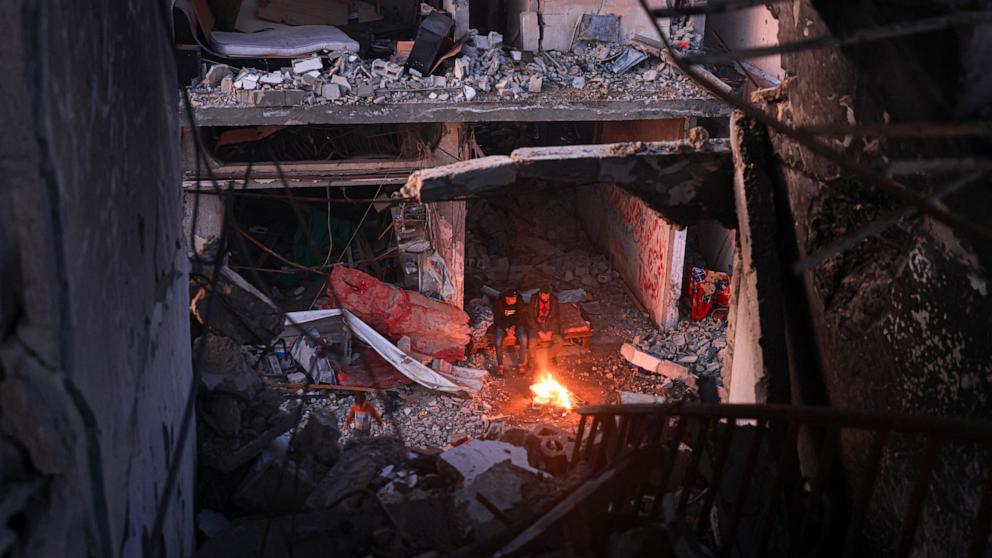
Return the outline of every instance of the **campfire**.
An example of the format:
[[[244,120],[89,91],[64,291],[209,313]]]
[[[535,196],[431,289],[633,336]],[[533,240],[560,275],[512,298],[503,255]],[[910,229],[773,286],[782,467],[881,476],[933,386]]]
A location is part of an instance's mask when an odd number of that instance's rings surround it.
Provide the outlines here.
[[[572,397],[568,389],[556,380],[554,378],[550,372],[544,372],[544,378],[537,383],[531,385],[529,389],[533,392],[532,400],[535,405],[548,405],[558,407],[566,411],[571,410],[572,406]]]

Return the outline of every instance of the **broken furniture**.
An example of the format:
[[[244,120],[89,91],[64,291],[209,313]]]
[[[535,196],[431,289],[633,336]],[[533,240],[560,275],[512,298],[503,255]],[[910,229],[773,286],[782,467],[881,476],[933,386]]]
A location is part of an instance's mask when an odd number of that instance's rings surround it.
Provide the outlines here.
[[[455,24],[451,18],[437,12],[433,12],[424,19],[419,28],[415,39],[413,48],[408,56],[406,64],[407,69],[417,72],[422,76],[429,75],[445,38]]]

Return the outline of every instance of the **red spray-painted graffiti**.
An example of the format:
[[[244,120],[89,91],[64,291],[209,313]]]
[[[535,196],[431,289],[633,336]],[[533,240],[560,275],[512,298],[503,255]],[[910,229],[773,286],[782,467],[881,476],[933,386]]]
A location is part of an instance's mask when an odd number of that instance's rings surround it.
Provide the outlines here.
[[[671,227],[658,214],[638,198],[613,185],[603,185],[596,188],[601,210],[606,214],[605,241],[606,247],[614,260],[614,264],[627,281],[635,285],[637,294],[654,319],[659,322],[663,321],[665,310],[665,294],[667,282],[666,267],[666,254]]]

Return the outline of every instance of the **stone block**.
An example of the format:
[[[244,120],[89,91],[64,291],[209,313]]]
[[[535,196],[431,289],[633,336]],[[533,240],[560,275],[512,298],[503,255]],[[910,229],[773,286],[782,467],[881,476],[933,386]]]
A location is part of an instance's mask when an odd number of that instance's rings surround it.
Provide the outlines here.
[[[301,74],[311,71],[322,69],[323,65],[321,58],[318,55],[310,58],[293,60],[292,65],[294,73]]]
[[[639,350],[633,345],[625,342],[621,348],[621,355],[631,363],[639,367],[648,371],[657,373],[662,360],[654,356]]]

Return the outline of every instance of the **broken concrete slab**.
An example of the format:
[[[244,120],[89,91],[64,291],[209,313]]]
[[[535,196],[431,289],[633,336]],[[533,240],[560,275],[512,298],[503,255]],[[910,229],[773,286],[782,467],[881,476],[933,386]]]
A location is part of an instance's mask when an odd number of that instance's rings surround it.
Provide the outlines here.
[[[529,78],[528,85],[528,92],[533,93],[540,93],[542,89],[543,82],[543,78],[538,75],[533,75]]]
[[[320,90],[322,98],[331,99],[336,99],[341,97],[342,93],[341,86],[336,83],[328,83],[322,85]]]
[[[350,92],[352,88],[350,81],[344,76],[340,75],[334,75],[330,77],[331,83],[339,86],[340,89],[344,92]]]
[[[433,202],[460,198],[496,189],[527,178],[558,183],[585,184],[599,182],[619,185],[634,191],[677,224],[691,224],[703,218],[715,218],[728,227],[736,224],[734,203],[726,187],[731,170],[731,159],[728,142],[724,139],[710,139],[698,145],[683,141],[657,142],[637,142],[591,145],[521,148],[513,151],[510,156],[490,156],[417,171],[410,176],[402,190],[404,196],[417,198],[420,202]]]
[[[198,358],[202,350],[202,357],[199,361],[201,385],[209,391],[230,394],[244,400],[252,399],[265,386],[260,377],[248,367],[238,343],[225,336],[209,333],[194,340],[193,347],[194,358]]]
[[[639,393],[626,391],[620,391],[620,404],[661,404],[666,402],[665,395],[657,394]]]
[[[316,485],[309,468],[296,459],[287,455],[289,440],[287,435],[283,435],[272,442],[258,457],[251,467],[234,495],[233,503],[247,513],[281,514],[301,511],[304,504]]]
[[[306,456],[311,456],[324,465],[331,466],[338,460],[341,452],[338,442],[341,436],[338,426],[338,420],[333,411],[317,407],[311,408],[306,419],[306,424],[293,436],[291,447],[295,455]]]
[[[298,402],[287,402],[284,407],[266,419],[261,419],[261,426],[268,428],[255,437],[245,440],[231,438],[223,439],[217,437],[205,438],[200,438],[200,458],[205,465],[223,473],[231,472],[252,460],[264,450],[273,440],[287,432],[292,428],[295,422]]]
[[[297,74],[302,74],[316,70],[321,70],[323,67],[322,59],[318,56],[308,58],[292,60],[292,66],[293,72]]]
[[[369,505],[354,509],[342,509],[324,510],[258,519],[246,519],[238,522],[209,540],[197,550],[195,556],[199,558],[242,558],[246,556],[261,558],[282,558],[288,555],[299,556],[365,556],[389,553],[391,536],[384,548],[376,552],[374,533],[394,526],[378,506]]]
[[[221,84],[222,80],[226,77],[233,76],[233,71],[231,67],[222,64],[218,64],[211,67],[206,73],[203,79],[204,84],[210,87],[216,87]]]
[[[306,507],[310,509],[328,508],[350,492],[367,488],[385,466],[400,464],[404,459],[402,442],[394,438],[380,437],[367,439],[353,439],[343,450],[339,459],[321,481],[306,502]]]
[[[192,298],[190,309],[200,323],[229,337],[240,344],[269,344],[283,329],[283,314],[273,302],[235,272],[225,266],[218,272],[218,284],[209,286],[209,278],[213,274],[208,270],[196,280],[200,287]],[[208,303],[213,298],[210,317],[206,315]]]
[[[480,474],[470,483],[455,493],[455,502],[464,506],[469,520],[474,524],[474,531],[476,538],[485,538],[505,528],[503,521],[508,520],[512,521],[522,519],[521,508],[529,508],[528,500],[531,495],[529,488],[533,485],[541,482],[541,477],[529,470],[520,467],[509,461],[503,461],[490,467]]]
[[[539,472],[529,465],[527,451],[523,448],[509,443],[485,440],[474,440],[441,453],[441,460],[449,466],[461,479],[464,487],[471,484],[478,476],[496,464],[507,461],[530,472],[537,473]]]
[[[657,372],[659,367],[663,361],[659,358],[646,352],[641,351],[635,346],[629,343],[625,343],[621,346],[620,353],[625,359],[632,364],[650,372]]]

